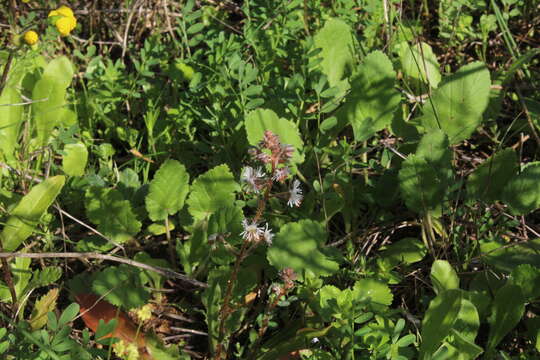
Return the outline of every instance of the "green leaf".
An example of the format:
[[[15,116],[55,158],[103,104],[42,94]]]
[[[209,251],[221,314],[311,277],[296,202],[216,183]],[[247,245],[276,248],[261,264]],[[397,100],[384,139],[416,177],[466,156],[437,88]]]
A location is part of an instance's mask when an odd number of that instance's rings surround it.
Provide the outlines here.
[[[397,45],[399,50],[398,52],[403,72],[405,75],[413,79],[428,83],[433,88],[437,88],[438,85],[441,79],[441,75],[439,70],[440,66],[436,56],[433,52],[431,46],[426,43],[422,42],[411,45],[406,42],[403,42]]]
[[[37,269],[33,271],[33,276],[31,281],[30,286],[34,288],[40,287],[47,286],[57,281],[61,277],[62,273],[62,268],[58,266],[47,266],[41,270],[37,270]]]
[[[440,206],[444,199],[447,187],[446,182],[441,180],[441,173],[438,168],[434,168],[425,158],[412,154],[403,163],[398,175],[400,188],[403,198],[408,208],[421,214],[434,210]]]
[[[497,153],[485,161],[479,166],[474,171],[469,177],[467,183],[467,188],[469,195],[474,199],[478,199],[493,202],[497,200],[501,200],[501,195],[506,184],[512,180],[516,175],[518,169],[517,156],[513,149],[507,148]]]
[[[540,270],[538,267],[532,266],[528,264],[522,264],[514,268],[510,274],[509,283],[520,287],[522,291],[524,297],[526,301],[530,302],[540,297],[540,287],[537,285],[540,284]]]
[[[513,269],[522,264],[529,264],[540,268],[540,238],[535,239],[531,239],[526,242],[507,244],[503,244],[512,246],[505,246],[504,245],[494,241],[490,242],[484,242],[480,243],[480,248],[482,255],[481,260],[486,263],[497,268],[499,270],[509,273],[513,271]]]
[[[461,307],[461,298],[462,294],[460,290],[455,289],[440,292],[432,301],[431,301],[423,319],[421,332],[422,342],[420,349],[420,359],[430,359],[445,337],[449,334],[455,323]]]
[[[51,61],[46,67],[40,80],[35,84],[32,94],[33,99],[32,108],[36,125],[38,141],[39,145],[46,145],[54,127],[58,125],[64,114],[64,110],[66,90],[70,83],[73,76],[73,69],[69,60],[65,57],[61,57]]]
[[[455,271],[452,267],[447,261],[443,260],[436,260],[433,264],[431,270],[430,277],[434,288],[434,292],[438,294],[445,290],[455,289],[459,289],[459,279]]]
[[[3,157],[8,160],[14,160],[14,151],[18,142],[19,131],[21,122],[22,120],[23,106],[13,104],[18,104],[22,102],[21,96],[15,88],[11,87],[5,87],[0,97],[0,159]]]
[[[34,309],[31,316],[29,320],[30,325],[33,330],[39,329],[46,325],[47,321],[47,313],[53,311],[56,307],[56,303],[59,293],[58,287],[50,290],[37,301],[34,306]]]
[[[15,251],[21,243],[32,234],[42,215],[44,214],[60,192],[65,182],[65,176],[54,176],[33,187],[28,194],[23,197],[11,213],[0,235],[1,242],[5,251]]]
[[[255,358],[258,360],[272,360],[279,359],[280,356],[289,354],[294,351],[301,349],[309,348],[311,341],[315,338],[320,338],[325,336],[332,327],[332,325],[328,326],[328,327],[321,329],[306,328],[300,329],[294,334],[288,334],[289,336],[282,339],[282,341],[276,341],[272,338],[262,346],[270,350]]]
[[[400,96],[398,91],[394,89],[396,75],[393,69],[391,62],[385,54],[379,51],[375,51],[367,55],[363,63],[359,66],[358,75],[351,81],[351,90],[343,107],[338,111],[337,115],[339,122],[346,124],[351,124],[354,132],[355,141],[362,141],[366,140],[379,131],[391,124],[395,110],[398,108],[400,101]]]
[[[191,192],[187,201],[189,209],[189,213],[197,220],[203,219],[209,216],[220,208],[231,205],[235,199],[235,192],[241,190],[230,171],[228,166],[224,164],[216,167],[199,176],[193,183],[191,187]]]
[[[154,221],[165,220],[168,215],[173,215],[182,209],[186,197],[189,189],[189,175],[183,165],[177,161],[169,159],[162,164],[150,183],[149,192],[145,200],[146,206],[150,219]]]
[[[228,245],[236,245],[241,243],[242,239],[240,235],[243,230],[242,223],[244,216],[242,210],[237,206],[230,206],[220,209],[213,214],[212,214],[208,222],[207,232],[208,236],[223,236]],[[222,265],[227,265],[234,261],[236,257],[232,254],[230,250],[225,247],[223,241],[215,241],[212,245],[211,258],[214,263]]]
[[[349,25],[338,19],[332,18],[327,20],[324,26],[314,37],[315,46],[322,49],[319,56],[322,60],[320,64],[323,73],[327,76],[330,86],[337,86],[346,74],[350,72],[354,63],[353,48],[353,40],[352,31]]]
[[[248,113],[245,119],[245,127],[249,144],[255,146],[263,139],[264,131],[269,130],[279,136],[281,143],[291,145],[294,147],[294,152],[291,161],[296,164],[300,164],[304,161],[303,144],[298,128],[294,123],[288,120],[278,117],[274,111],[267,109],[258,109]]]
[[[450,341],[442,346],[433,357],[433,360],[472,360],[477,359],[479,355],[483,352],[483,349],[475,344],[471,341],[463,337],[460,333],[453,329],[451,332]]]
[[[357,296],[354,296],[356,301],[365,302],[369,305],[373,304],[377,308],[378,305],[382,305],[389,306],[393,300],[393,296],[388,285],[378,280],[369,278],[365,278],[357,281],[354,286],[353,293]]]
[[[75,319],[79,312],[80,307],[78,303],[71,303],[62,313],[58,321],[58,326],[61,327]]]
[[[407,264],[411,264],[422,260],[426,254],[427,250],[423,242],[415,238],[408,237],[400,240],[385,247],[380,255],[382,259],[387,259],[390,263],[392,267],[402,263]]]
[[[506,284],[497,291],[494,298],[492,314],[489,319],[490,329],[486,350],[488,353],[495,349],[495,348],[507,333],[511,331],[516,326],[523,316],[525,308],[525,301],[520,287],[512,284]]]
[[[482,115],[488,105],[491,82],[489,72],[483,63],[475,62],[462,67],[454,74],[446,77],[438,88],[433,93],[430,100],[423,105],[423,114],[421,118],[422,126],[427,130],[442,129],[448,136],[451,145],[456,144],[468,138],[482,122]]]
[[[60,85],[66,88],[70,85],[74,74],[73,66],[70,61],[66,56],[62,56],[57,58],[50,61],[45,68],[43,74],[45,76],[55,77]]]
[[[272,245],[267,252],[267,257],[271,265],[280,270],[288,267],[293,269],[297,274],[301,275],[305,270],[313,272],[316,276],[329,276],[336,272],[339,268],[339,263],[333,259],[326,256],[323,248],[327,237],[327,233],[321,224],[311,220],[300,220],[302,221],[289,223],[283,226],[275,237]]]
[[[86,146],[82,143],[77,143],[75,144],[66,144],[64,148],[64,153],[62,161],[62,167],[65,173],[70,176],[83,176],[85,168],[87,163],[88,157],[88,152]]]
[[[88,218],[94,223],[98,225],[98,230],[115,242],[118,243],[123,243],[132,239],[141,229],[141,223],[136,218],[129,201],[125,200],[120,192],[116,189],[92,187],[86,191],[85,198],[85,205]]]
[[[29,283],[32,276],[32,272],[30,268],[31,260],[30,258],[15,258],[16,260],[10,263],[10,267],[13,278],[14,289],[18,299],[22,296]],[[0,302],[11,302],[12,300],[10,289],[2,283],[0,283]]]
[[[140,272],[126,265],[121,265],[117,267],[111,266],[96,274],[92,287],[96,294],[104,296],[107,301],[114,305],[121,306],[127,310],[141,306],[147,303],[150,297],[150,291],[141,283]]]
[[[514,214],[521,215],[527,214],[539,208],[540,208],[540,181],[537,180],[540,178],[540,161],[528,163],[527,165],[520,174],[512,176],[510,180],[506,185],[503,192],[503,201],[507,203]]]
[[[460,334],[463,338],[468,340],[473,343],[477,335],[480,325],[480,321],[478,312],[475,306],[472,302],[468,300],[463,297],[461,301],[461,307],[458,316],[454,325],[453,329]]]

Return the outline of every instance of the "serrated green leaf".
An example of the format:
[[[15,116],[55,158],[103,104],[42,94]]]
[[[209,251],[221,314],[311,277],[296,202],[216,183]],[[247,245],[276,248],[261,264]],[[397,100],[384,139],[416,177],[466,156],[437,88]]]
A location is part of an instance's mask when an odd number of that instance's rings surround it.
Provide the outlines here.
[[[342,80],[345,75],[351,71],[354,62],[353,47],[353,41],[352,30],[349,25],[338,19],[332,18],[327,20],[324,26],[314,37],[315,46],[322,49],[319,56],[322,60],[320,64],[323,73],[327,76],[330,86],[336,86]]]
[[[141,230],[141,223],[137,220],[129,202],[123,198],[122,194],[116,189],[92,187],[87,190],[85,194],[85,205],[88,218],[94,223],[98,225],[98,230],[117,243],[122,243],[130,240]]]
[[[441,79],[441,75],[439,70],[440,66],[436,57],[432,50],[431,46],[426,43],[422,42],[411,45],[407,42],[403,42],[398,45],[399,50],[398,52],[403,72],[405,75],[413,79],[428,83],[433,88],[437,88],[438,85]]]
[[[57,281],[61,277],[62,273],[62,268],[58,266],[48,266],[40,270],[34,270],[32,279],[31,283],[31,287],[35,288],[40,287],[47,286]]]
[[[302,274],[306,270],[313,272],[316,276],[329,276],[336,272],[339,268],[339,264],[334,259],[327,257],[323,251],[323,247],[327,237],[327,233],[321,224],[311,220],[300,220],[302,221],[289,223],[282,227],[279,232],[275,237],[272,245],[268,250],[267,257],[271,265],[280,270],[287,268],[292,268],[298,275]]]
[[[189,175],[183,165],[177,161],[170,159],[162,164],[150,183],[149,192],[145,200],[146,208],[149,214],[151,220],[156,221],[165,220],[168,215],[173,215],[182,209],[186,197],[189,190]]]
[[[475,170],[469,177],[467,183],[467,189],[470,196],[475,199],[484,200],[493,202],[497,200],[501,200],[503,189],[516,175],[518,169],[517,156],[513,149],[507,148],[497,153],[485,161],[479,166]]]
[[[423,319],[421,332],[422,340],[419,359],[430,359],[441,343],[450,332],[455,323],[461,307],[461,300],[462,294],[460,290],[456,289],[452,289],[441,292],[431,301]]]
[[[397,90],[394,89],[396,75],[393,69],[391,62],[385,54],[379,51],[374,51],[366,56],[363,63],[359,66],[357,75],[351,82],[351,90],[343,107],[338,111],[337,115],[339,122],[352,125],[354,133],[355,140],[360,141],[366,140],[378,131],[391,124],[393,116],[400,102],[400,96]]]
[[[506,284],[497,291],[494,298],[492,314],[489,319],[490,329],[486,350],[488,353],[494,349],[508,332],[509,332],[516,326],[523,316],[525,308],[525,301],[520,287],[512,284]]]
[[[506,185],[503,192],[503,201],[508,204],[513,213],[519,215],[524,215],[529,213],[536,209],[540,208],[540,180],[540,161],[528,163],[519,175],[514,175]]]
[[[209,216],[220,208],[229,206],[235,201],[235,192],[241,190],[237,182],[236,182],[227,165],[220,165],[199,176],[193,183],[191,187],[191,192],[187,201],[189,209],[189,213],[197,220],[203,219]]]
[[[255,146],[263,139],[264,131],[269,130],[280,137],[279,138],[282,144],[288,144],[294,146],[294,152],[291,161],[296,164],[300,164],[304,161],[303,144],[298,128],[294,123],[288,120],[278,117],[274,111],[267,109],[258,109],[248,113],[245,119],[245,127],[249,144]]]
[[[459,289],[459,279],[456,272],[449,263],[445,260],[436,260],[433,264],[431,270],[430,276],[434,289],[435,293],[439,293],[445,290],[455,289]]]
[[[142,284],[139,271],[125,265],[121,265],[117,267],[111,266],[96,274],[92,287],[96,294],[101,295],[105,295],[105,299],[113,305],[120,306],[127,310],[141,306],[147,303],[150,297],[149,291]]]
[[[0,98],[0,158],[4,157],[7,160],[14,160],[14,151],[17,145],[20,126],[22,119],[23,106],[14,104],[20,104],[22,100],[21,96],[15,88],[11,87],[5,87],[2,92]]]
[[[28,194],[23,197],[11,213],[0,235],[1,242],[5,251],[13,251],[27,238],[32,234],[42,215],[44,214],[60,192],[65,182],[65,176],[56,176],[47,179],[32,188]]]
[[[540,289],[537,284],[540,284],[540,268],[527,264],[522,264],[514,268],[510,274],[509,283],[520,287],[522,291],[524,297],[526,301],[530,302],[540,297]]]
[[[34,309],[31,316],[29,320],[30,325],[33,330],[39,329],[46,325],[47,321],[47,313],[53,311],[56,307],[56,301],[59,295],[58,288],[55,288],[50,290],[37,301],[34,306]]]
[[[427,130],[442,129],[448,136],[451,145],[456,144],[468,138],[482,122],[482,115],[488,106],[491,82],[489,72],[483,63],[475,62],[464,66],[455,73],[445,78],[440,86],[433,93],[430,99],[423,106],[422,126]]]
[[[82,143],[77,143],[75,144],[66,144],[64,148],[65,155],[64,153],[62,160],[62,166],[63,170],[67,175],[72,176],[83,176],[85,168],[87,163],[88,157],[88,152],[86,146]]]

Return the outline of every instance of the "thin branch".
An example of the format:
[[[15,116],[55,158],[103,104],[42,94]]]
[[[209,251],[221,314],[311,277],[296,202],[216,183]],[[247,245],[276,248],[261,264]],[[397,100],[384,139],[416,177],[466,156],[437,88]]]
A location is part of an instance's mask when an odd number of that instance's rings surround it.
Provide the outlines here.
[[[59,253],[55,252],[35,253],[4,252],[0,252],[0,259],[5,258],[19,257],[24,258],[64,258],[87,259],[95,259],[106,260],[121,263],[140,268],[145,270],[152,271],[168,278],[178,279],[194,286],[205,288],[209,286],[207,284],[190,278],[187,276],[165,268],[157,266],[153,266],[140,262],[115,256],[91,252],[73,252]]]

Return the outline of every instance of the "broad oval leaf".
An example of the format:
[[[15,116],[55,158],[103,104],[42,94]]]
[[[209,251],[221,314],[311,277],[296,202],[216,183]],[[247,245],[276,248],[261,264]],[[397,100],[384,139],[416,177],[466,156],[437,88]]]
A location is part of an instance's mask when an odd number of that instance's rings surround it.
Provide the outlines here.
[[[400,240],[385,247],[381,254],[381,257],[388,260],[391,266],[395,266],[401,263],[407,264],[411,264],[422,260],[426,254],[427,250],[423,242],[415,238],[408,237]]]
[[[462,295],[461,290],[457,289],[443,291],[439,294],[431,301],[423,319],[421,332],[422,342],[420,349],[420,359],[430,359],[433,354],[441,344],[445,337],[449,335],[457,319],[461,306],[461,299]]]
[[[11,213],[0,235],[1,242],[5,251],[13,251],[27,238],[31,235],[43,214],[44,214],[60,192],[65,182],[65,176],[54,176],[33,187],[28,194],[23,197]]]
[[[351,82],[351,90],[347,97],[346,102],[336,115],[340,123],[345,124],[351,124],[354,132],[354,138],[358,141],[362,141],[366,140],[379,131],[391,124],[394,113],[398,107],[400,102],[400,96],[398,91],[394,88],[396,75],[393,69],[391,62],[385,54],[380,51],[374,51],[366,56],[363,63],[359,66],[357,75]]]
[[[291,145],[294,147],[294,152],[291,161],[296,164],[304,162],[303,143],[298,128],[293,122],[279,117],[274,111],[267,109],[258,109],[248,113],[245,119],[245,127],[249,144],[255,146],[263,139],[264,131],[269,130],[279,136],[281,143]]]
[[[92,286],[93,291],[97,294],[105,296],[105,299],[114,305],[123,307],[125,309],[130,309],[142,306],[147,303],[150,297],[150,291],[141,283],[140,271],[134,269],[126,265],[121,265],[117,267],[111,266],[96,274]]]
[[[467,190],[470,197],[481,200],[492,201],[501,200],[502,194],[505,187],[516,175],[518,169],[517,156],[513,149],[507,148],[495,154],[480,165],[474,171],[469,177],[467,183]]]
[[[442,83],[433,93],[430,100],[423,105],[423,114],[421,118],[422,126],[427,130],[442,129],[448,136],[450,144],[456,144],[468,138],[482,122],[482,115],[488,106],[491,82],[489,72],[483,63],[475,62],[464,66],[455,73],[445,78]]]
[[[506,284],[497,291],[494,298],[492,314],[490,318],[489,317],[490,329],[486,351],[489,352],[495,349],[495,348],[507,333],[511,331],[516,326],[523,316],[525,309],[525,301],[520,287],[512,284]]]
[[[235,201],[235,193],[241,189],[235,180],[227,165],[223,164],[216,167],[199,176],[193,183],[191,187],[191,192],[187,201],[189,212],[196,220],[200,220],[209,216],[220,208],[229,206]]]
[[[272,245],[268,250],[267,257],[271,265],[280,270],[287,268],[292,268],[299,276],[306,270],[313,272],[316,276],[329,276],[336,272],[339,268],[338,262],[326,255],[323,248],[328,234],[320,223],[310,220],[300,220],[302,221],[289,223],[283,226],[275,237]]]
[[[509,206],[513,213],[520,215],[524,215],[537,209],[540,208],[540,161],[528,163],[519,175],[514,175],[506,185],[503,194],[503,199]]]
[[[436,260],[433,264],[431,270],[430,276],[434,289],[435,293],[440,293],[445,290],[455,289],[459,289],[459,279],[456,272],[448,262],[444,260]]]
[[[88,157],[88,152],[86,146],[82,143],[77,143],[73,144],[69,144],[65,145],[64,149],[64,153],[62,161],[62,167],[65,173],[70,176],[83,176],[85,168],[87,163]]]
[[[149,214],[150,219],[154,221],[158,221],[166,219],[168,215],[173,215],[182,209],[186,197],[189,189],[189,175],[184,166],[178,161],[170,159],[163,163],[155,175],[149,186],[149,192],[145,199],[146,208]]]
[[[19,93],[14,87],[5,87],[0,97],[0,158],[4,157],[7,160],[13,160],[14,158],[13,154],[18,141],[19,130],[22,119],[23,106],[19,105],[22,101],[21,95]]]

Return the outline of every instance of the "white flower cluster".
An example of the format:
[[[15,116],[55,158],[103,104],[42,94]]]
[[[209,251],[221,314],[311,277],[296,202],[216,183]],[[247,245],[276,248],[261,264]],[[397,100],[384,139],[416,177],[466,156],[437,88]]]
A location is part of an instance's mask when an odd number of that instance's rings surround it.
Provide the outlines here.
[[[263,240],[269,245],[271,245],[274,234],[273,234],[271,229],[269,229],[267,222],[264,226],[260,226],[255,222],[249,222],[245,219],[242,221],[243,231],[240,235],[246,240],[250,242],[258,242]]]

